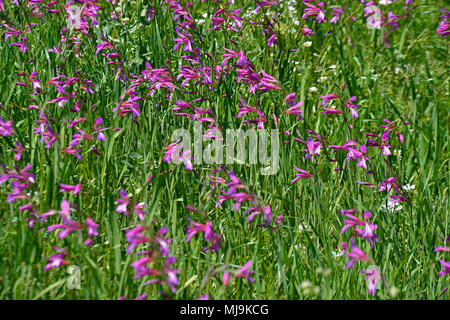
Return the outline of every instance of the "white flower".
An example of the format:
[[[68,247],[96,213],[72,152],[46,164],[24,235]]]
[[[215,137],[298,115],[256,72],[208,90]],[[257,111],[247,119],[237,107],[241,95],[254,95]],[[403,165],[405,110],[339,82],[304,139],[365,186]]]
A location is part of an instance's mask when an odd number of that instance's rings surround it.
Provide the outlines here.
[[[407,191],[413,190],[415,189],[415,185],[411,185],[407,184],[401,188],[404,190]]]
[[[317,87],[311,87],[307,90],[309,90],[309,92],[317,92],[318,91]]]
[[[328,68],[332,69],[336,69],[338,67],[336,65],[332,65]]]
[[[391,0],[380,0],[379,3],[381,5],[389,5],[391,2]]]
[[[338,257],[343,256],[343,254],[342,250],[339,249],[339,251],[334,251],[334,250],[331,252],[334,258],[335,256],[335,258]]]
[[[380,208],[380,210],[387,213],[393,213],[395,212],[403,209],[403,206],[396,202],[390,201],[388,201],[387,206],[384,203]]]
[[[320,82],[324,82],[329,78],[327,76],[323,76],[321,77],[316,81]]]
[[[305,47],[310,47],[312,44],[312,42],[310,41],[306,42],[302,45]]]

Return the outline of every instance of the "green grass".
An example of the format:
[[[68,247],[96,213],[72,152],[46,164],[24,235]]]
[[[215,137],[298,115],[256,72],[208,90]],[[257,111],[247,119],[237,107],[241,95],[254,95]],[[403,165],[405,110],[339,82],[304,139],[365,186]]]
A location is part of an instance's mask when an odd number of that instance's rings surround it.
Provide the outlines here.
[[[18,210],[26,201],[6,202],[7,193],[12,192],[9,181],[0,185],[0,299],[102,299],[133,298],[145,292],[150,299],[160,298],[157,285],[143,286],[147,279],[134,280],[133,256],[126,253],[125,229],[140,223],[136,215],[122,215],[115,211],[120,189],[125,189],[134,203],[145,202],[147,212],[144,226],[168,227],[171,252],[177,259],[179,282],[174,299],[195,299],[207,293],[211,299],[449,299],[449,293],[440,294],[448,284],[449,277],[438,277],[444,253],[433,253],[434,248],[445,244],[435,234],[449,235],[448,199],[449,195],[448,146],[449,100],[449,40],[436,34],[444,1],[416,1],[411,17],[400,20],[398,29],[390,35],[390,47],[384,46],[384,30],[367,29],[362,6],[358,1],[333,1],[347,10],[336,25],[301,19],[305,6],[299,1],[295,4],[298,27],[284,5],[275,28],[279,44],[269,48],[261,26],[250,24],[245,17],[241,33],[229,30],[208,31],[212,26],[209,17],[221,6],[213,1],[195,1],[189,12],[197,20],[207,11],[208,19],[193,33],[195,46],[212,56],[203,62],[210,67],[221,64],[224,49],[243,50],[257,70],[262,69],[280,81],[281,90],[272,90],[259,96],[261,109],[267,118],[266,128],[276,128],[271,114],[277,114],[280,133],[280,168],[276,175],[260,175],[261,165],[230,165],[238,177],[270,207],[275,216],[284,215],[283,225],[274,230],[246,222],[247,203],[237,212],[229,200],[220,207],[208,181],[211,165],[195,163],[193,171],[163,161],[163,148],[169,144],[172,132],[180,127],[193,131],[193,122],[172,113],[177,100],[189,101],[201,97],[208,100],[197,106],[211,108],[223,129],[245,128],[242,122],[247,116],[237,119],[239,97],[255,107],[257,96],[248,93],[248,85],[236,82],[235,71],[209,88],[191,83],[185,90],[199,92],[190,96],[176,89],[169,100],[165,89],[148,96],[144,85],[137,90],[141,96],[139,126],[128,116],[120,116],[112,111],[129,84],[119,81],[114,67],[101,54],[95,55],[101,32],[115,45],[123,60],[127,76],[141,73],[147,60],[155,69],[167,66],[176,77],[179,73],[178,64],[187,52],[172,50],[176,36],[172,12],[154,1],[155,17],[148,22],[143,14],[148,2],[139,0],[135,7],[123,1],[123,14],[131,22],[127,25],[109,19],[110,3],[100,0],[99,27],[90,27],[89,36],[73,31],[82,43],[78,57],[73,47],[62,45],[62,55],[47,52],[61,40],[59,32],[66,24],[65,15],[44,13],[45,21],[29,16],[30,7],[9,5],[0,14],[3,24],[11,20],[22,30],[27,23],[37,23],[27,34],[29,49],[24,53],[9,43],[19,41],[15,36],[4,42],[5,27],[1,29],[0,62],[0,117],[14,122],[15,135],[0,138],[0,163],[11,169],[31,164],[36,181],[30,189],[32,202],[41,213],[59,209],[63,198],[78,208],[72,215],[78,222],[91,216],[99,225],[99,235],[90,247],[85,246],[76,231],[63,240],[45,230],[49,224],[61,223],[57,214],[29,230],[26,219],[28,214]],[[371,210],[379,239],[374,248],[359,242],[372,257],[387,279],[374,296],[368,294],[366,281],[360,271],[370,264],[357,262],[353,270],[345,268],[346,257],[332,255],[349,236],[339,234],[344,224],[340,209]],[[351,139],[365,143],[364,133],[381,130],[384,118],[394,121],[405,138],[404,145],[392,138],[390,143],[395,154],[384,158],[377,148],[369,148],[371,175],[367,175],[351,160],[345,170],[345,151],[324,150],[311,161],[304,158],[303,145],[293,140],[292,135],[306,140],[310,129],[322,135],[328,145],[342,145]],[[55,87],[46,82],[60,72],[69,77],[76,77],[76,69],[94,83],[94,94],[90,95],[74,84],[76,94],[84,100],[78,113],[70,112],[75,100],[71,99],[61,108],[46,102],[58,96]],[[354,183],[359,180],[379,184],[387,174],[397,178],[401,185],[415,185],[402,209],[391,214],[380,209],[389,199],[386,193]],[[201,223],[211,221],[215,231],[223,235],[219,252],[201,251],[205,244],[201,234],[186,243],[187,216]],[[49,150],[32,131],[39,117],[38,110],[27,110],[29,103],[45,108],[58,139]],[[253,261],[254,283],[232,278],[228,287],[221,286],[221,273],[210,278],[212,268],[228,267],[235,271],[249,260]],[[94,136],[94,141],[81,141],[83,161],[63,152],[76,132],[68,123],[79,117],[88,119],[79,128]],[[321,94],[338,93],[345,82],[347,86],[341,98],[333,103],[344,111],[343,115],[321,115]],[[68,265],[44,271],[45,257],[54,254],[53,245],[68,249]],[[304,120],[282,112],[289,108],[283,98],[292,91],[303,101]],[[30,87],[17,86],[35,69],[42,84],[42,94],[30,96]],[[69,289],[67,284],[69,264],[80,267],[81,289]],[[351,119],[343,103],[353,95],[357,97],[359,117]],[[96,141],[92,124],[102,116],[107,141]],[[59,183],[73,184],[82,183],[82,191],[77,195],[59,193]],[[291,183],[295,173],[294,166],[310,171],[316,177]],[[27,149],[20,161],[15,161],[11,148],[17,140]],[[256,7],[254,1],[236,1],[232,8],[243,8],[241,16]],[[307,25],[317,34],[311,37],[303,36],[300,28]],[[405,5],[400,1],[388,6],[398,14]],[[187,205],[201,209],[199,214],[185,210]],[[264,22],[261,12],[251,20]],[[271,16],[275,9],[264,8],[266,15]],[[89,150],[94,144],[102,156]],[[15,77],[18,72],[27,72],[26,77]],[[150,175],[155,176],[149,184],[145,181]],[[302,45],[307,41],[312,41],[310,48]],[[292,136],[282,134],[288,129]],[[328,162],[335,156],[338,162]]]

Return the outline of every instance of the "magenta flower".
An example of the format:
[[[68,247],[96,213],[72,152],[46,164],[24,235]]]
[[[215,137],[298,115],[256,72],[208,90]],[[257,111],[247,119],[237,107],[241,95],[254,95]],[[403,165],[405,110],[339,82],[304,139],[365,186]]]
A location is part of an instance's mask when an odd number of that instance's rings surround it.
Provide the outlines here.
[[[442,270],[437,274],[440,276],[444,276],[448,274],[450,274],[450,261],[447,262],[443,260],[440,260],[441,266],[442,264]]]
[[[98,232],[97,230],[99,226],[99,225],[95,223],[95,222],[92,218],[88,218],[86,219],[86,223],[88,230],[88,234],[90,237],[97,236],[98,236]]]
[[[64,223],[63,224],[59,224],[51,225],[47,228],[47,232],[50,232],[54,230],[61,229],[57,236],[62,240],[66,237],[71,233],[77,230],[82,229],[83,226],[79,223],[75,221],[68,219],[64,219]]]
[[[231,50],[226,48],[223,48],[227,51],[223,55],[224,60],[221,63],[222,66],[224,66],[226,65],[228,60],[239,57],[239,53],[236,51]]]
[[[325,22],[326,20],[326,15],[325,17],[326,10],[323,8],[324,4],[323,2],[318,2],[316,7],[316,5],[315,0],[304,0],[303,3],[308,7],[304,9],[305,14],[301,18],[305,20],[308,17],[315,17],[315,19],[318,23]]]
[[[441,8],[441,10],[444,14],[439,17],[443,20],[439,23],[439,27],[437,31],[437,33],[441,35],[442,37],[450,35],[450,11],[444,10],[446,9]]]
[[[376,292],[377,283],[382,280],[381,279],[381,275],[380,271],[376,268],[375,269],[361,270],[360,273],[363,273],[367,275],[365,278],[368,284],[368,292],[369,294],[374,295]]]
[[[254,273],[254,271],[249,269],[252,263],[252,260],[248,260],[245,265],[237,271],[235,272],[234,277],[237,278],[247,278],[250,283],[253,283],[254,281],[254,280],[250,275]]]
[[[330,23],[332,23],[336,24],[339,19],[343,13],[343,9],[341,8],[336,7],[332,7],[333,12],[330,14],[333,15],[333,18],[331,18]]]
[[[320,112],[323,114],[343,114],[343,112],[341,110],[333,108],[330,108],[322,107],[323,110]]]
[[[191,34],[187,33],[184,29],[182,32],[178,26],[175,28],[179,38],[175,38],[174,41],[176,43],[173,48],[174,52],[175,51],[182,45],[184,45],[183,50],[186,51],[193,51],[192,46],[193,42],[193,38]]]
[[[64,258],[67,254],[67,250],[59,248],[55,246],[53,247],[58,253],[46,258],[49,262],[48,263],[44,268],[45,272],[52,268],[56,268],[65,265],[69,264],[69,262],[65,260],[64,259]]]
[[[284,112],[287,114],[293,114],[297,115],[300,119],[303,119],[303,115],[302,117],[303,111],[299,109],[304,103],[304,101],[300,101],[299,103],[295,104],[289,108]]]
[[[395,181],[397,179],[394,177],[390,177],[385,180],[382,181],[379,188],[379,192],[381,192],[385,191],[385,190],[389,192],[393,188],[398,188],[398,187]]]
[[[351,259],[346,263],[346,268],[353,268],[354,263],[357,261],[369,261],[369,258],[366,253],[359,248],[354,244],[353,237],[351,240],[351,250],[350,252],[346,252],[347,257]],[[344,243],[342,243],[341,248],[342,246]],[[345,244],[344,247],[346,247]]]
[[[25,151],[25,148],[18,142],[15,143],[16,147],[11,150],[15,153],[14,160],[19,161],[21,158],[22,153],[26,152]]]
[[[264,221],[267,221],[268,223],[272,223],[272,218],[273,214],[269,205],[265,206],[252,207],[244,212],[246,213],[250,213],[250,214],[247,218],[247,222],[249,222],[253,220],[255,216],[260,214],[263,213],[264,217]]]
[[[163,158],[164,161],[169,163],[173,162],[177,163],[178,162],[183,162],[186,170],[193,170],[192,158],[191,154],[191,150],[188,149],[181,152],[183,148],[183,145],[179,143],[181,139],[180,139],[175,142],[170,144],[166,147],[164,148],[165,152],[165,156]]]
[[[95,223],[94,219],[88,218],[86,220],[86,225],[88,232],[88,234],[89,238],[83,243],[87,246],[91,245],[93,241],[92,237],[98,236],[98,229],[99,225]]]
[[[209,249],[213,250],[217,252],[219,248],[221,241],[221,234],[215,233],[212,227],[211,222],[207,221],[206,224],[203,224],[191,221],[191,225],[187,227],[187,236],[186,240],[187,244],[192,238],[195,234],[203,232],[204,234],[204,240],[211,244],[203,249],[206,251]]]
[[[20,48],[20,52],[24,53],[25,52],[28,50],[28,39],[25,37],[20,37],[20,40],[22,40],[15,43],[11,43],[11,46],[16,46]]]
[[[364,212],[362,221],[355,216],[351,213],[358,213],[358,211],[354,209],[346,210],[341,209],[341,214],[347,217],[344,221],[344,227],[340,230],[342,235],[347,229],[351,228],[355,233],[357,237],[360,237],[368,240],[373,249],[373,239],[378,242],[378,238],[374,231],[379,227],[369,221],[372,215],[369,211]]]
[[[300,173],[297,173],[295,174],[296,178],[290,183],[294,183],[300,179],[305,178],[310,178],[315,177],[312,174],[304,170],[298,168],[294,166],[294,168]]]
[[[237,118],[239,118],[244,115],[248,113],[255,113],[259,110],[249,105],[244,101],[242,97],[240,97],[241,104],[240,102],[239,107],[239,111],[237,115]]]
[[[0,135],[3,136],[12,136],[12,135],[14,132],[13,126],[13,122],[10,120],[4,122],[2,117],[0,117]]]
[[[359,117],[358,112],[354,109],[360,106],[352,103],[352,102],[356,100],[356,96],[352,96],[350,99],[345,102],[346,107],[349,109],[350,109],[351,116],[352,117],[350,118]]]
[[[120,197],[120,198],[116,200],[117,205],[118,204],[116,208],[116,212],[123,213],[124,215],[128,215],[129,213],[128,211],[129,199],[125,190],[123,189],[121,189],[119,193]]]
[[[339,96],[335,94],[330,94],[323,96],[319,96],[323,99],[321,103],[324,107],[325,106],[327,105],[329,101],[339,98]]]
[[[300,30],[302,30],[302,35],[306,36],[315,35],[315,33],[311,29],[307,27],[304,27]]]
[[[260,80],[260,89],[263,90],[278,89],[282,89],[278,86],[274,84],[276,83],[279,83],[279,81],[265,72],[265,71],[261,69],[261,74],[262,72],[263,76]]]
[[[101,42],[96,46],[96,50],[95,54],[97,55],[101,52],[100,51],[107,49],[113,49],[114,47],[111,43],[105,40],[103,36],[103,33],[100,34]],[[105,55],[104,52],[103,55]]]
[[[224,287],[228,286],[229,280],[230,279],[229,272],[225,272],[222,278],[222,282],[223,286],[226,286]]]
[[[144,211],[145,203],[141,202],[142,203],[136,203],[134,207],[134,211],[138,216],[138,218],[142,221],[144,221],[144,216],[146,213],[145,209]]]
[[[150,241],[152,240],[143,234],[145,233],[143,233],[147,228],[141,225],[137,225],[134,229],[128,229],[126,232],[126,238],[128,243],[130,243],[130,244],[127,250],[127,253],[130,254],[134,248],[140,244],[145,243]]]
[[[102,132],[107,129],[101,126],[99,126],[103,123],[103,119],[100,117],[96,119],[94,123],[94,131],[97,132],[97,141],[106,141],[106,137],[104,133]]]
[[[73,185],[60,184],[61,189],[58,191],[62,193],[65,192],[73,192],[74,195],[78,194],[80,192],[81,188],[81,183],[77,183],[79,184]]]
[[[310,135],[307,139],[306,143],[307,149],[303,150],[306,152],[305,159],[307,160],[311,159],[314,155],[319,155],[321,150],[322,144],[320,141],[315,141],[315,143]]]

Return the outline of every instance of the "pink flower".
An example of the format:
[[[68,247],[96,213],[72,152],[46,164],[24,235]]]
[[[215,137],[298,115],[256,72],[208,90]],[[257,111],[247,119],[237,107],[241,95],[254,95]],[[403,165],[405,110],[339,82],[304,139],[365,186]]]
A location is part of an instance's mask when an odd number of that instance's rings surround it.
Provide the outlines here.
[[[374,295],[376,292],[377,283],[382,280],[381,279],[381,275],[380,271],[376,268],[372,269],[364,270],[362,270],[359,272],[367,275],[365,278],[368,283],[368,292],[369,294]]]
[[[12,135],[14,132],[13,126],[13,122],[11,120],[4,122],[2,117],[0,117],[0,135],[3,136],[12,136]]]
[[[359,248],[354,244],[353,237],[351,240],[351,250],[350,252],[346,252],[347,257],[351,259],[346,263],[346,268],[353,268],[354,263],[357,261],[369,261],[369,259],[366,253]]]
[[[56,268],[65,265],[69,264],[69,262],[63,259],[67,254],[67,251],[63,249],[59,248],[55,246],[54,248],[58,253],[46,258],[49,262],[44,268],[45,272],[52,268]]]
[[[80,192],[81,188],[81,183],[77,183],[79,184],[73,185],[60,184],[61,189],[58,191],[62,193],[65,192],[73,192],[74,195],[78,194]]]
[[[326,11],[327,10],[323,9],[324,3],[322,2],[317,3],[317,7],[316,5],[314,5],[316,0],[304,0],[303,3],[308,7],[303,11],[305,12],[303,16],[302,15],[302,19],[305,19],[310,16],[312,17],[316,17],[316,21],[320,23],[326,21],[326,17],[325,15]],[[312,4],[308,2],[313,2],[313,4]]]
[[[120,196],[120,198],[116,200],[116,204],[117,202],[118,204],[116,208],[116,212],[123,213],[124,215],[128,215],[129,213],[128,211],[129,199],[125,190],[123,189],[121,189],[119,194]]]
[[[207,242],[211,242],[209,246],[204,248],[205,251],[211,249],[217,252],[219,248],[221,241],[221,234],[215,233],[210,222],[209,221],[204,224],[199,223],[191,221],[191,225],[187,227],[187,235],[186,242],[189,243],[193,236],[200,232],[204,233],[204,240]]]
[[[312,174],[304,170],[298,168],[294,166],[294,168],[300,173],[296,173],[296,178],[290,183],[294,183],[300,179],[305,178],[312,178],[313,176]]]
[[[247,278],[250,283],[253,283],[254,281],[254,280],[250,275],[254,273],[254,271],[249,269],[252,263],[252,260],[248,260],[245,265],[237,271],[235,272],[234,277],[237,278]]]

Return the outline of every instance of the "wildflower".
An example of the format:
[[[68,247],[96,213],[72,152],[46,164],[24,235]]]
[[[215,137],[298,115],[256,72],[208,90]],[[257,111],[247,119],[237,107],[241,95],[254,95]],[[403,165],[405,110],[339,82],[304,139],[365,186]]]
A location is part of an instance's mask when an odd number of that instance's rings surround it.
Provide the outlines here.
[[[261,69],[261,74],[262,72],[263,76],[260,80],[260,88],[261,90],[278,89],[282,89],[273,83],[279,83],[279,81],[265,72],[265,71]]]
[[[193,51],[192,46],[193,42],[193,38],[192,35],[183,30],[182,32],[179,27],[175,27],[178,37],[173,40],[173,41],[177,43],[174,45],[173,50],[176,51],[179,47],[180,46],[184,44],[183,50],[186,51]]]
[[[221,238],[220,234],[214,233],[214,230],[212,228],[211,222],[206,222],[206,224],[203,224],[191,221],[191,225],[187,227],[187,237],[186,241],[188,244],[194,235],[200,232],[203,232],[205,241],[212,243],[208,246],[210,247],[205,247],[204,250],[212,249],[213,250],[217,252],[218,251],[221,240]]]
[[[129,244],[130,242],[130,244],[127,249],[127,253],[130,254],[135,247],[142,243],[146,243],[152,240],[143,234],[145,233],[143,233],[147,228],[141,225],[137,225],[134,229],[128,229],[126,232],[126,239]]]
[[[309,47],[313,44],[312,43],[311,41],[306,41],[308,42],[304,42],[303,45],[305,47]]]
[[[94,131],[97,132],[97,141],[106,141],[106,137],[104,133],[102,131],[106,130],[107,129],[101,126],[99,126],[103,123],[103,119],[100,117],[96,119],[94,123]]]
[[[81,188],[81,183],[77,183],[79,184],[73,185],[60,184],[61,190],[60,188],[59,192],[73,192],[74,195],[78,194],[80,192]]]
[[[114,47],[112,43],[105,40],[103,36],[103,33],[100,34],[101,42],[96,46],[96,50],[95,54],[97,55],[101,52],[100,51],[108,49],[113,49]],[[105,55],[104,53],[101,54]]]
[[[343,9],[341,8],[336,7],[332,7],[333,12],[330,14],[334,16],[333,17],[330,21],[330,23],[332,23],[336,24],[339,19],[343,13]]]
[[[272,223],[272,215],[271,208],[268,204],[267,206],[262,206],[252,207],[245,212],[246,213],[250,213],[250,214],[247,218],[247,222],[249,222],[253,220],[255,216],[260,214],[263,213],[264,215],[264,220],[268,222],[268,223]]]
[[[373,248],[373,239],[378,242],[378,238],[374,232],[378,227],[376,224],[371,223],[370,219],[373,215],[368,211],[364,212],[362,221],[355,216],[351,214],[359,212],[355,209],[345,210],[341,209],[341,214],[347,217],[344,221],[344,227],[340,230],[342,235],[347,229],[351,228],[355,232],[357,237],[363,238],[369,241],[372,248]],[[358,226],[363,227],[358,229]]]
[[[142,203],[136,203],[134,207],[134,211],[138,216],[138,218],[142,221],[146,220],[145,219],[144,216],[146,213],[145,209],[144,211],[145,203],[141,202]]]
[[[57,236],[62,240],[66,237],[71,233],[77,230],[82,229],[82,225],[76,221],[65,218],[63,224],[57,224],[51,225],[47,228],[47,232],[50,232],[57,229],[62,229],[58,234]]]
[[[21,158],[22,153],[26,152],[25,151],[25,148],[18,142],[15,143],[16,147],[11,150],[15,153],[14,160],[19,161]]]
[[[14,132],[13,126],[13,122],[10,120],[4,122],[2,117],[0,117],[0,135],[3,136],[12,136],[12,135]]]
[[[91,245],[93,240],[92,241],[92,237],[97,236],[99,235],[98,230],[99,225],[95,223],[95,221],[91,218],[87,218],[86,220],[86,224],[89,238],[84,242],[87,246]]]
[[[116,212],[123,213],[124,215],[128,215],[129,213],[128,211],[129,199],[125,190],[123,189],[121,189],[119,193],[120,197],[120,198],[116,200],[116,204],[117,202],[118,204],[116,208]]]
[[[360,271],[360,273],[363,273],[367,275],[365,279],[368,283],[368,293],[372,295],[374,295],[375,294],[378,282],[381,281],[381,274],[377,267],[373,269],[363,270]]]
[[[390,177],[382,181],[380,185],[379,192],[388,191],[388,192],[393,188],[398,188],[396,182],[395,183],[396,178],[394,177]]]
[[[312,158],[314,154],[315,155],[319,155],[321,150],[322,144],[320,141],[316,141],[314,142],[311,136],[309,136],[306,143],[307,149],[303,150],[306,152],[305,159],[308,160]]]
[[[441,8],[441,10],[444,14],[439,17],[443,20],[439,23],[439,27],[437,31],[437,34],[440,34],[441,36],[442,37],[450,35],[450,11],[444,10],[446,9]]]
[[[310,173],[304,170],[298,168],[294,166],[294,168],[300,173],[296,173],[296,178],[290,183],[294,183],[300,179],[305,178],[310,178],[314,176]]]
[[[45,267],[44,265],[44,270],[47,271],[52,268],[56,268],[65,265],[69,264],[69,262],[63,259],[67,254],[67,250],[62,249],[55,246],[53,247],[58,253],[46,258],[49,262]]]
[[[351,241],[351,250],[350,252],[346,251],[348,250],[346,247],[346,243],[341,243],[341,246],[344,246],[346,249],[345,248],[345,253],[350,260],[346,263],[346,268],[353,268],[354,263],[357,261],[369,261],[367,254],[355,245],[353,239]]]
[[[222,282],[223,286],[227,287],[226,286],[228,285],[229,281],[229,272],[225,272],[222,278]]]
[[[300,119],[303,119],[303,117],[302,115],[303,111],[299,109],[301,105],[302,106],[304,102],[305,101],[300,101],[300,102],[287,109],[285,112],[287,114],[293,114],[297,115]]]
[[[301,27],[302,33],[302,35],[306,36],[315,35],[315,34],[311,29],[307,27],[303,27],[302,29]]]
[[[410,191],[415,189],[415,185],[411,185],[407,184],[403,186],[402,185],[402,189],[406,191]]]
[[[177,144],[182,140],[180,139],[175,142],[170,144],[166,147],[164,148],[165,152],[165,156],[163,158],[164,161],[170,163],[174,161],[177,162],[179,161],[183,162],[186,170],[193,170],[191,151],[190,149],[184,150],[182,154],[181,151],[183,149],[183,145],[181,144]]]
[[[324,96],[319,96],[322,98],[322,102],[320,103],[324,106],[326,106],[327,105],[329,101],[339,98],[339,96],[335,94],[328,94]]]
[[[349,109],[350,109],[351,117],[351,118],[355,117],[359,117],[358,112],[354,109],[360,106],[352,103],[352,102],[356,100],[356,96],[352,96],[350,99],[345,102],[346,107]]]
[[[305,20],[308,16],[315,17],[317,18],[315,20],[319,23],[324,22],[326,21],[326,17],[325,15],[326,11],[327,10],[323,9],[324,3],[322,2],[317,3],[317,6],[308,2],[310,2],[310,0],[304,0],[303,3],[308,7],[304,9],[305,14],[301,18]]]
[[[437,274],[441,277],[444,276],[448,274],[450,274],[450,261],[447,262],[443,260],[439,260],[442,266],[442,270]]]
[[[344,113],[340,110],[335,108],[330,108],[322,107],[323,110],[320,112],[323,114],[341,114]]]
[[[254,271],[249,269],[252,263],[252,261],[250,260],[248,261],[247,261],[245,265],[236,272],[235,271],[234,277],[237,278],[247,278],[250,283],[253,283],[254,281],[254,280],[250,275],[254,273]]]
[[[403,209],[403,206],[393,201],[388,201],[386,206],[384,203],[380,208],[380,210],[389,213],[395,213],[393,212],[399,211]]]

